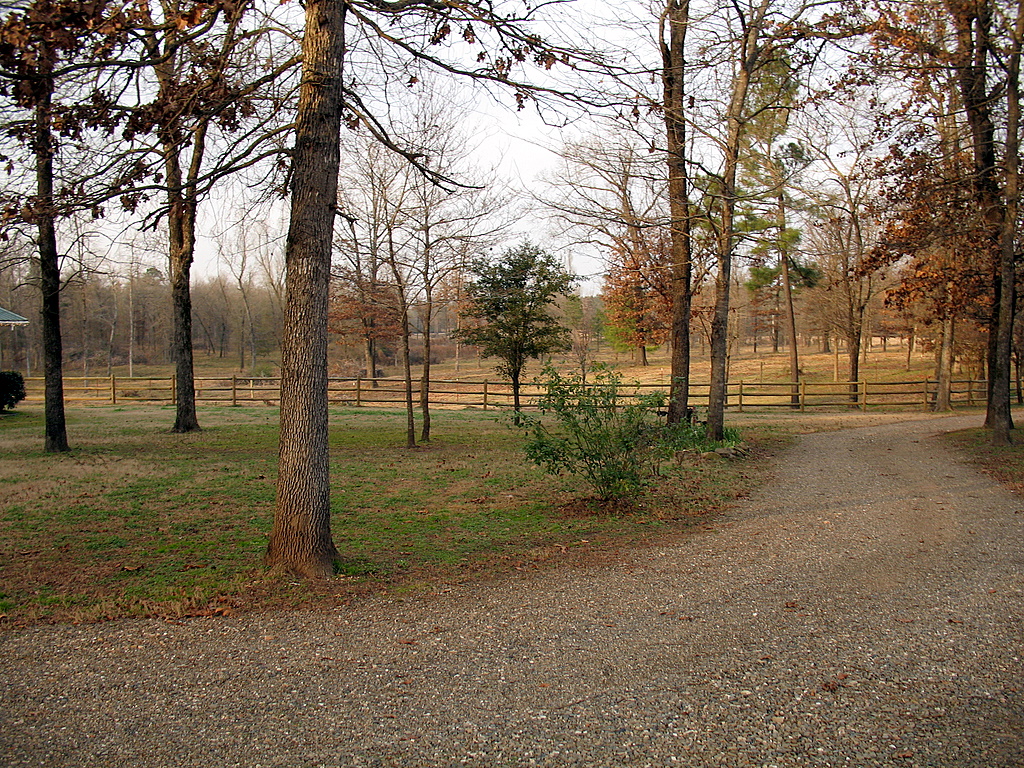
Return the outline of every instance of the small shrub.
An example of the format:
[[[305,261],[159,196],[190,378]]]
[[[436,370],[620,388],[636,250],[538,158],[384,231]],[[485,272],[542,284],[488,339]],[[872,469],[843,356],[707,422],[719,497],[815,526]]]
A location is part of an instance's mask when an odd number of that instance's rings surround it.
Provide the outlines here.
[[[17,403],[24,399],[26,395],[24,380],[21,374],[16,371],[0,371],[0,411],[13,409]]]
[[[545,390],[538,402],[541,418],[520,414],[513,417],[513,424],[528,433],[524,448],[527,457],[550,474],[571,473],[584,477],[604,500],[622,499],[642,492],[647,480],[655,474],[664,427],[657,422],[657,412],[665,400],[661,393],[624,396],[620,376],[603,369],[596,369],[591,383],[584,385],[580,376],[560,374],[550,366],[545,369],[542,381]]]

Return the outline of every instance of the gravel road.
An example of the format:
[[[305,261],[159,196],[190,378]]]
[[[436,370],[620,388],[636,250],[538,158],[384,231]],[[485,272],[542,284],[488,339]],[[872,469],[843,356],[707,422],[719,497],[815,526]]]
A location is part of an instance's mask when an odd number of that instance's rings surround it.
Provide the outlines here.
[[[384,598],[334,612],[248,615],[171,623],[155,620],[19,629],[0,634],[0,763],[5,766],[779,766],[1024,766],[1024,503],[944,450],[935,433],[979,423],[973,416],[916,421],[805,435],[779,459],[776,481],[691,535],[609,566],[566,568],[455,587],[451,592],[403,601]]]

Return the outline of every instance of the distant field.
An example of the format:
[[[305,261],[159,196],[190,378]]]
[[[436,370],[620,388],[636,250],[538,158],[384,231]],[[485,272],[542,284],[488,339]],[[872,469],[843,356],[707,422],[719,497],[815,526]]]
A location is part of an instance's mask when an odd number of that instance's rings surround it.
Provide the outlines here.
[[[861,369],[861,378],[871,381],[934,377],[935,354],[916,348],[907,366],[907,350],[896,339],[889,342],[884,352],[876,339],[876,346],[869,350]],[[789,380],[789,356],[785,349],[775,353],[760,347],[757,353],[747,347],[733,353],[730,359],[730,380],[781,382]],[[662,347],[649,351],[647,367],[637,366],[631,353],[616,353],[604,343],[595,355],[596,360],[614,367],[629,378],[645,381],[666,381],[669,374],[668,350]],[[200,354],[195,357],[196,375],[213,377],[237,375],[277,375],[279,356],[260,357],[253,368],[239,369],[233,360]],[[818,352],[816,347],[800,349],[800,367],[811,380],[830,381],[836,378],[837,367],[840,381],[848,378],[848,358],[842,351],[836,360],[835,354]],[[496,379],[493,360],[479,359],[466,352],[460,361],[446,360],[432,364],[432,376],[437,379]],[[710,359],[697,345],[693,351],[692,377],[697,381],[707,381],[710,375]],[[134,366],[134,375],[169,377],[174,370],[170,364]],[[79,364],[67,364],[64,370],[66,376],[81,376],[84,372]],[[400,366],[383,367],[385,376],[397,377],[401,375]],[[111,371],[118,376],[128,376],[128,366],[115,366]],[[533,362],[528,368],[527,377],[538,375],[541,365]],[[95,376],[107,375],[107,370],[93,365],[88,373]],[[574,365],[568,358],[556,356],[555,362],[566,368]],[[968,378],[967,370],[958,370],[957,378]]]

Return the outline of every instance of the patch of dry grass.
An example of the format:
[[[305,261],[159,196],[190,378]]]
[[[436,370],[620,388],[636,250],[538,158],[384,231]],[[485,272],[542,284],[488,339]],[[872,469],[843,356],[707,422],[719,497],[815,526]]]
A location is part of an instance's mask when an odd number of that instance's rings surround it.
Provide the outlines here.
[[[1020,429],[1016,429],[1011,433],[1013,444],[1006,446],[994,446],[990,444],[991,431],[983,429],[972,429],[948,433],[944,438],[964,452],[976,466],[1017,493],[1024,496],[1024,435]],[[1022,414],[1018,413],[1014,415],[1019,422]]]

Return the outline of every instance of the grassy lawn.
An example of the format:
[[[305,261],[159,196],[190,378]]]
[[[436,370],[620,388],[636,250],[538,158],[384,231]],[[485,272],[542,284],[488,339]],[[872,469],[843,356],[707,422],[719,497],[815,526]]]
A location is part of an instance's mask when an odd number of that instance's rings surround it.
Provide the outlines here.
[[[343,558],[340,577],[314,590],[286,579],[270,580],[260,566],[272,520],[277,453],[277,410],[266,408],[201,408],[202,433],[171,435],[172,408],[131,405],[69,409],[70,454],[44,454],[41,406],[25,407],[0,415],[0,613],[8,623],[150,615],[170,616],[343,601],[369,591],[430,589],[440,583],[554,562],[579,562],[608,556],[617,549],[685,530],[732,498],[745,494],[761,472],[758,461],[704,460],[680,466],[667,461],[656,489],[629,511],[601,509],[577,479],[546,476],[523,459],[519,437],[487,411],[435,411],[430,446],[405,450],[403,414],[397,410],[334,409],[331,415],[334,538]],[[763,448],[785,441],[784,433],[756,426],[743,436]]]
[[[1020,495],[1024,495],[1024,435],[1019,427],[1011,432],[1014,445],[995,447],[990,444],[991,433],[987,430],[981,429],[964,430],[948,434],[945,438],[966,454],[976,466]],[[1015,424],[1021,424],[1024,414],[1018,410],[1014,415]]]

